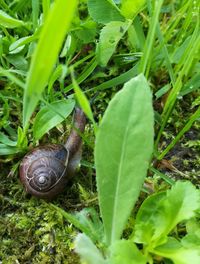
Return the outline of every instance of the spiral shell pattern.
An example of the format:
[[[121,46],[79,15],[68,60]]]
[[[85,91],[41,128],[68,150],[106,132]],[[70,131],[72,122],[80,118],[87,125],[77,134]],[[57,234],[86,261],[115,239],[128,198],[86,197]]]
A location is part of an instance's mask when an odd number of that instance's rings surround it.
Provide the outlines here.
[[[59,160],[52,157],[42,157],[42,158],[34,160],[27,170],[27,174],[26,177],[31,187],[38,191],[39,191],[43,192],[48,191],[56,185],[61,177],[65,174],[66,168],[63,163]]]
[[[23,183],[26,187],[27,191],[34,195],[34,191],[35,192],[43,194],[46,192],[48,192],[56,186],[63,183],[63,177],[65,177],[67,173],[67,167],[69,155],[68,151],[61,145],[52,144],[43,147],[39,147],[28,153],[24,158],[21,164],[20,169],[20,178]]]

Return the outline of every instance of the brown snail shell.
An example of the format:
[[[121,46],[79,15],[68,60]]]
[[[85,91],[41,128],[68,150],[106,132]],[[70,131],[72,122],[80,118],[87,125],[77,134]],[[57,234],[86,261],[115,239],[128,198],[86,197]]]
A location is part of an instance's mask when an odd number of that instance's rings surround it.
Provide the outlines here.
[[[76,108],[75,111],[73,128],[65,144],[66,145],[56,144],[50,144],[43,146],[37,147],[26,154],[22,161],[20,165],[20,179],[25,188],[27,192],[35,196],[40,198],[49,199],[49,200],[53,198],[64,190],[68,181],[74,174],[79,164],[81,157],[81,148],[82,142],[81,138],[79,134],[83,132],[85,127],[86,119],[84,114],[80,108]]]

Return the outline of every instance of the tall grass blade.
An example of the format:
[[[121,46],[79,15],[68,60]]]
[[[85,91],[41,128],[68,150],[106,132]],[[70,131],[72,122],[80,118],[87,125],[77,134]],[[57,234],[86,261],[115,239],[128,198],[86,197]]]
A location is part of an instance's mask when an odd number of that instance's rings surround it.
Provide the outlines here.
[[[66,1],[64,0],[59,0],[54,3],[54,7],[50,10],[47,18],[42,29],[38,44],[32,59],[30,68],[27,79],[25,92],[24,96],[23,119],[23,126],[26,127],[33,112],[49,79],[50,75],[55,64],[63,41],[66,34],[69,29],[74,13],[77,4],[77,0]]]
[[[192,125],[196,120],[196,119],[200,117],[200,107],[198,107],[198,108],[195,112],[189,119],[185,125],[178,134],[173,140],[162,153],[158,156],[158,160],[162,160],[167,153],[171,150],[184,134],[190,129]]]
[[[153,12],[150,23],[149,30],[145,44],[143,54],[140,65],[140,72],[144,74],[146,74],[147,69],[147,65],[150,57],[153,46],[153,44],[155,37],[156,27],[158,22],[158,18],[160,13],[161,5],[162,7],[163,0],[157,0],[159,1],[155,1],[155,5],[153,11]]]
[[[181,90],[183,86],[183,78],[187,75],[189,71],[192,66],[192,64],[196,57],[198,52],[199,52],[200,46],[199,24],[199,20],[198,18],[198,22],[187,47],[184,54],[183,55],[185,59],[181,64],[182,67],[178,74],[178,76],[175,83],[173,88],[171,90],[167,100],[164,107],[162,115],[163,119],[163,121],[157,136],[155,143],[155,148],[159,147],[158,146],[159,141],[163,131],[167,123],[169,117],[173,109],[178,96],[179,96]]]

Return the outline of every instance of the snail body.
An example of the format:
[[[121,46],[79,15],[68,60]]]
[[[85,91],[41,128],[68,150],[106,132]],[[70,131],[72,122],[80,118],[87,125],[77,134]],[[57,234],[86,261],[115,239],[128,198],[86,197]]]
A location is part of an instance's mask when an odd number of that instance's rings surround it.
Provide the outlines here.
[[[20,165],[20,179],[25,188],[27,192],[37,197],[47,199],[49,200],[53,198],[64,190],[68,181],[68,180],[72,178],[80,162],[81,156],[81,149],[82,141],[80,135],[84,130],[86,121],[84,114],[80,108],[76,108],[75,111],[73,128],[70,133],[69,137],[64,145],[58,144],[48,144],[44,146],[40,146],[35,148],[25,155]]]

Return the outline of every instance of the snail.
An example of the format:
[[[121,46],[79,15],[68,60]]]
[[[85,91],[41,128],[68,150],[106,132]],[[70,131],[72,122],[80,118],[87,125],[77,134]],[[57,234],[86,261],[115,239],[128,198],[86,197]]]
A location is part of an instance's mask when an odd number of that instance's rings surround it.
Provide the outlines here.
[[[64,145],[58,144],[49,144],[44,146],[40,146],[35,148],[25,155],[20,165],[19,173],[20,175],[20,179],[26,190],[26,191],[34,196],[45,199],[50,200],[59,194],[64,190],[69,179],[73,177],[78,166],[81,158],[81,148],[82,142],[80,134],[84,132],[86,122],[86,118],[82,110],[79,107],[75,108],[73,127],[71,131],[69,136]]]

